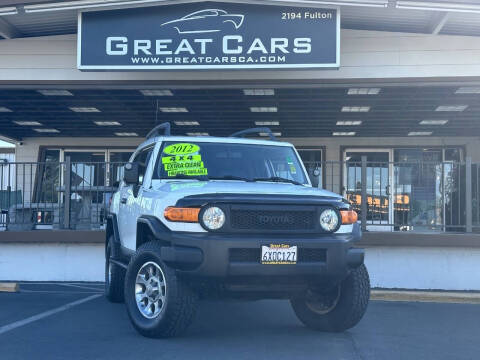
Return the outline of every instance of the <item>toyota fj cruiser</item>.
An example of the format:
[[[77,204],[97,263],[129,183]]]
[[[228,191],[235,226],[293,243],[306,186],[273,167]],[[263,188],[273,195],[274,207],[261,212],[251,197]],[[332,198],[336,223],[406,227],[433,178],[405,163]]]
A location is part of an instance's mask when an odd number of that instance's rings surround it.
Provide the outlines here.
[[[343,331],[357,324],[366,311],[370,292],[369,276],[363,263],[364,251],[353,246],[362,237],[356,214],[341,196],[312,187],[303,165],[293,145],[275,140],[268,128],[249,129],[226,138],[170,136],[170,124],[164,123],[152,130],[124,167],[123,181],[112,198],[106,229],[105,289],[107,298],[113,302],[125,301],[128,314],[133,325],[141,334],[151,337],[168,337],[180,334],[193,320],[198,298],[228,298],[253,299],[278,298],[289,299],[296,315],[308,327],[322,331]],[[266,132],[272,140],[256,140],[240,138],[252,132]]]

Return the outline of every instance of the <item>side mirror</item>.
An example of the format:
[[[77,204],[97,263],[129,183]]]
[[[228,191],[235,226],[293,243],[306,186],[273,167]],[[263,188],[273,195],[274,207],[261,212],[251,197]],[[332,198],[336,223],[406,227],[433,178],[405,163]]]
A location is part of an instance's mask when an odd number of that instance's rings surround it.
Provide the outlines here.
[[[313,173],[314,176],[316,177],[320,176],[321,172],[320,173],[320,169],[316,168]]]
[[[137,185],[138,183],[139,171],[139,164],[135,162],[129,162],[124,165],[124,174],[123,178],[126,184],[132,185]]]

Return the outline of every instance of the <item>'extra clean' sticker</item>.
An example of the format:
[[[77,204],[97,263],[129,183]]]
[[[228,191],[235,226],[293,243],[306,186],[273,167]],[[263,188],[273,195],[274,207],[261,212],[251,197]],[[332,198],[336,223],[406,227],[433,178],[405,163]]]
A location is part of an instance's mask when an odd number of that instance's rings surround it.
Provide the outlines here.
[[[203,169],[204,165],[202,161],[190,161],[192,162],[188,162],[170,163],[164,164],[166,172],[167,171],[172,171],[176,170],[180,171],[190,169]]]
[[[200,149],[199,145],[188,143],[175,143],[177,144],[172,144],[167,146],[163,151],[165,154],[172,155],[185,155],[197,153]]]

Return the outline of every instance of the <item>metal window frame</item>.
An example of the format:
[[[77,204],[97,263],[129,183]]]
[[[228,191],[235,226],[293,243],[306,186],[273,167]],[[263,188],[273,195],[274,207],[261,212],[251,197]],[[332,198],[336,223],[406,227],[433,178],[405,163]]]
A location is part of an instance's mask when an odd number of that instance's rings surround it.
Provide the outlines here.
[[[346,197],[346,193],[348,185],[348,180],[347,161],[346,156],[347,152],[360,153],[374,153],[379,152],[388,154],[388,185],[391,190],[388,196],[388,220],[387,225],[382,225],[382,219],[379,225],[374,223],[370,224],[365,224],[365,230],[372,231],[386,231],[391,232],[394,227],[388,224],[394,224],[394,208],[393,204],[394,196],[394,168],[393,159],[394,149],[390,147],[386,147],[372,148],[368,147],[352,148],[346,147],[343,149],[342,160],[343,164],[342,168],[343,172],[343,187],[344,189],[342,195]],[[364,204],[364,200],[362,198],[362,205]]]
[[[480,13],[480,5],[457,3],[433,2],[418,1],[406,0],[397,0],[396,4],[396,8],[400,9],[419,10],[435,11],[452,12],[475,13]]]

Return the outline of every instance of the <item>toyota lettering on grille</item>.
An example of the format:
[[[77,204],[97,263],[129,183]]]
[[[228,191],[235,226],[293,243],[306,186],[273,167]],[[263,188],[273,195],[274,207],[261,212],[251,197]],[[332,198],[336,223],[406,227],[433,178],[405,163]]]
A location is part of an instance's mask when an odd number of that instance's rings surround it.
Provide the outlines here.
[[[293,224],[294,222],[293,218],[291,216],[285,215],[259,215],[258,217],[257,215],[258,222],[262,224]]]

